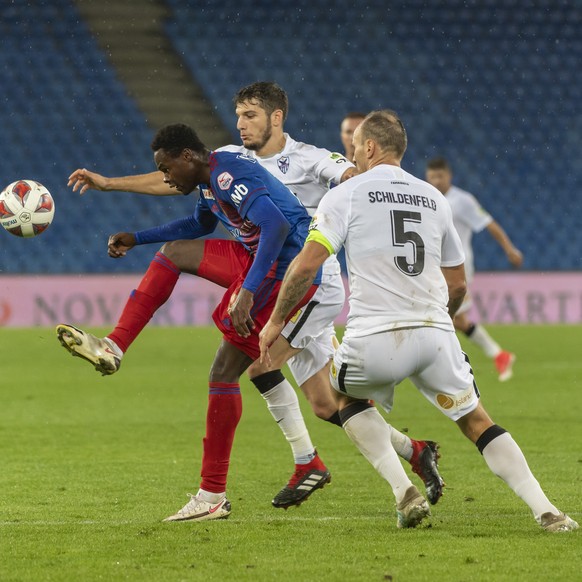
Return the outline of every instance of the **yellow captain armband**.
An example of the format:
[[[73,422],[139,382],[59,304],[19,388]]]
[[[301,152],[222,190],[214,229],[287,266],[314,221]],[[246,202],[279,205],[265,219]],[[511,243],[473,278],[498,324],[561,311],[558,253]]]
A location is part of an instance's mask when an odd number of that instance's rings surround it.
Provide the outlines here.
[[[335,254],[333,247],[326,237],[319,231],[314,229],[315,230],[310,230],[305,242],[316,242],[322,245],[329,253],[331,255]]]

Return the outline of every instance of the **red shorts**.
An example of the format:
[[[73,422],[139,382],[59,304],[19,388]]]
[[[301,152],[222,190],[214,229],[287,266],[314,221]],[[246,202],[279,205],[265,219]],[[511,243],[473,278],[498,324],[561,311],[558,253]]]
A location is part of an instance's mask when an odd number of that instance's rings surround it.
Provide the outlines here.
[[[251,316],[255,324],[249,337],[243,338],[236,333],[228,312],[229,307],[239,291],[249,270],[253,263],[253,258],[241,243],[234,241],[215,239],[205,240],[203,257],[197,272],[199,276],[228,289],[213,313],[213,319],[218,328],[222,331],[224,340],[231,344],[254,360],[258,359],[260,354],[259,345],[259,333],[267,322],[274,308],[282,282],[274,277],[276,265],[274,265],[255,293]],[[317,289],[318,285],[313,285],[292,312],[290,317],[310,300]]]

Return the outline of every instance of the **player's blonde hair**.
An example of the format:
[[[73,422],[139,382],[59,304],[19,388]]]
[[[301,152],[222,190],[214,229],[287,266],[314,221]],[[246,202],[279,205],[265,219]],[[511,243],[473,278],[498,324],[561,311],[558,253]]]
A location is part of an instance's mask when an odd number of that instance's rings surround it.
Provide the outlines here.
[[[386,109],[382,110],[373,111],[366,116],[360,126],[361,136],[362,140],[370,139],[376,142],[382,151],[391,153],[398,159],[402,159],[407,147],[407,135],[403,123],[394,111]]]

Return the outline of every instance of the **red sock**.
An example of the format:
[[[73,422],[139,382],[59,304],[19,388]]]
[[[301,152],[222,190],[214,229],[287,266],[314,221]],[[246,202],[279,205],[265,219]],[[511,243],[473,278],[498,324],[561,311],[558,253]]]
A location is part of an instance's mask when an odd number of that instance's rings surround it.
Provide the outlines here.
[[[164,304],[170,296],[180,275],[180,271],[175,264],[162,254],[157,252],[137,289],[132,291],[115,328],[107,337],[114,341],[124,353],[151,319],[156,310]]]
[[[222,493],[226,491],[227,476],[231,451],[236,429],[242,413],[242,401],[239,383],[226,383],[210,382],[210,388],[206,427],[206,435],[203,441],[203,454],[201,475],[202,479],[200,488],[206,491],[214,493]]]

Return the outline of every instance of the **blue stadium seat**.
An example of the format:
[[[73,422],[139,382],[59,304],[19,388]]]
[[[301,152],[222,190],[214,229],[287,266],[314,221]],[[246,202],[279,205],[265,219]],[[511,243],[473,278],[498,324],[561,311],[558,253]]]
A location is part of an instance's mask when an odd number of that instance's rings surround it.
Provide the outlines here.
[[[450,158],[458,185],[475,193],[527,254],[526,267],[533,270],[571,270],[580,268],[582,198],[578,193],[582,180],[582,128],[579,111],[582,78],[571,73],[579,68],[582,6],[543,0],[523,6],[518,0],[448,1],[402,0],[370,0],[363,6],[349,0],[321,3],[304,0],[282,0],[270,5],[252,0],[225,0],[219,3],[165,0],[172,14],[166,25],[168,37],[238,143],[231,98],[240,87],[256,80],[277,80],[290,94],[290,115],[285,127],[295,138],[339,150],[339,123],[346,111],[391,107],[399,112],[408,127],[410,144],[403,166],[421,176],[427,159],[438,154]],[[1,272],[116,272],[142,270],[155,248],[138,249],[120,262],[105,256],[105,241],[111,232],[143,228],[158,223],[161,213],[171,218],[191,211],[192,201],[179,197],[162,201],[135,195],[107,193],[79,197],[65,186],[69,172],[82,165],[112,175],[149,171],[153,166],[149,149],[151,130],[88,30],[72,0],[38,0],[20,8],[19,3],[0,3],[0,32],[4,49],[0,52],[3,92],[0,120],[3,132],[2,185],[23,177],[38,179],[51,190],[58,206],[54,225],[37,240],[23,241],[1,231],[3,252],[0,262]],[[493,251],[485,234],[476,238],[478,269],[510,269],[502,252]]]
[[[201,21],[197,3],[180,0],[165,0],[173,13],[166,30],[197,81],[202,85],[238,144],[231,98],[241,86],[257,80],[277,80],[290,94],[290,115],[285,127],[296,138],[334,149],[339,147],[338,125],[346,111],[390,107],[398,111],[408,125],[410,144],[403,166],[422,176],[426,160],[437,153],[450,158],[458,185],[475,193],[527,254],[526,267],[533,270],[571,270],[580,268],[582,197],[576,193],[582,183],[582,164],[578,161],[582,145],[582,132],[578,113],[582,79],[570,73],[579,68],[580,48],[578,31],[582,25],[582,6],[543,0],[524,7],[516,0],[487,0],[483,2],[403,0],[386,3],[380,0],[369,0],[364,7],[347,0],[338,0],[332,4],[295,0],[282,0],[268,7],[250,0],[225,0],[218,4],[204,4],[204,34],[193,34],[192,22]],[[478,269],[502,270],[510,268],[502,252],[493,252],[476,253]],[[484,234],[482,245],[492,244]],[[239,17],[251,13],[252,19]]]
[[[108,193],[92,193],[82,198],[66,187],[67,176],[76,168],[85,166],[113,176],[152,170],[153,166],[149,144],[152,134],[139,110],[118,80],[104,53],[99,49],[71,0],[38,0],[21,7],[16,3],[0,3],[0,33],[2,40],[0,63],[3,82],[3,106],[0,110],[3,144],[1,187],[21,178],[35,179],[47,186],[54,196],[57,209],[53,226],[37,239],[24,241],[2,231],[0,269],[3,273],[142,271],[154,249],[139,250],[121,261],[113,261],[106,256],[105,243],[110,232],[142,228],[159,223],[160,201],[145,197]]]

